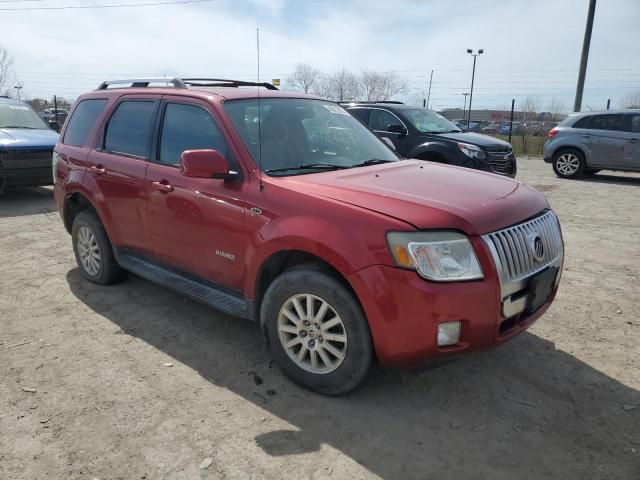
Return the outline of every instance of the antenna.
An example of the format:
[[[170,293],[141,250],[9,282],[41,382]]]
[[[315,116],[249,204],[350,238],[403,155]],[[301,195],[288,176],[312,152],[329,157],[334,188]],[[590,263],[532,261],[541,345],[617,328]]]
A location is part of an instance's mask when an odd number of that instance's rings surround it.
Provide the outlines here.
[[[263,190],[264,186],[262,178],[262,153],[261,149],[262,145],[261,128],[261,121],[262,113],[261,104],[260,87],[258,86],[258,130],[258,141],[259,145],[258,158],[258,165],[259,169],[258,173],[259,177],[259,191]],[[257,61],[257,71],[258,83],[260,83],[260,39],[259,28],[256,28]]]

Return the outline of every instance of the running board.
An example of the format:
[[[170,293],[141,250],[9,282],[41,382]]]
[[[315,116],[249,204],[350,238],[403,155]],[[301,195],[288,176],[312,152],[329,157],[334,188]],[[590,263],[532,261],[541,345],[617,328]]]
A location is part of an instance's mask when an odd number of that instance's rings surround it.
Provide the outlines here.
[[[172,269],[165,267],[145,258],[122,249],[113,249],[119,266],[133,273],[163,286],[167,287],[195,300],[221,311],[234,316],[255,320],[253,303],[239,295],[230,293],[206,282],[191,278]]]

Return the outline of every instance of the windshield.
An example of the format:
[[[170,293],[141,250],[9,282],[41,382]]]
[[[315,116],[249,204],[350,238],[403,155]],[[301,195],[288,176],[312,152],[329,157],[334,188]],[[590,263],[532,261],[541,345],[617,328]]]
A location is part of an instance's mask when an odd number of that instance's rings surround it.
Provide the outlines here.
[[[29,107],[27,105],[13,104],[0,104],[0,128],[14,128],[37,129],[49,129],[45,122]]]
[[[462,131],[461,129],[438,113],[427,109],[417,109],[403,109],[402,113],[411,124],[418,130],[423,133],[439,133],[458,132]]]
[[[280,98],[266,98],[260,100],[261,126],[258,121],[259,99],[232,100],[225,103],[225,109],[256,162],[261,164],[262,170],[271,175],[300,175],[329,169],[348,168],[383,162],[398,161],[397,155],[356,119],[340,106],[326,101],[306,99]]]

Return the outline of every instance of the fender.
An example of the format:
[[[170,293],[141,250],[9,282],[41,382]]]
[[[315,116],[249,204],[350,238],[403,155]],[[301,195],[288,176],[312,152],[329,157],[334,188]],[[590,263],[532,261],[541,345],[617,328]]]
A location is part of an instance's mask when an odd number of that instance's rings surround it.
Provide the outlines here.
[[[450,150],[450,146],[443,142],[433,141],[428,141],[413,148],[409,154],[407,158],[417,158],[421,156],[426,153],[437,153],[447,158],[451,158]]]
[[[246,273],[244,292],[246,297],[251,299],[255,297],[257,279],[262,267],[271,256],[281,251],[299,251],[315,256],[329,264],[345,278],[350,274],[360,269],[373,264],[378,263],[371,253],[371,246],[366,244],[367,235],[362,235],[355,241],[352,235],[348,237],[337,225],[321,218],[306,216],[286,217],[272,221],[266,224],[254,234],[250,242],[245,257]],[[321,235],[313,235],[312,232],[321,232]]]

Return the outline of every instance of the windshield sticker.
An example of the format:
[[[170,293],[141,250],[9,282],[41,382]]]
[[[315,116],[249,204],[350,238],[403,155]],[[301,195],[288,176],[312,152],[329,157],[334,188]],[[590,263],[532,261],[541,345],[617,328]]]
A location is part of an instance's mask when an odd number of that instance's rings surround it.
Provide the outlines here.
[[[349,114],[346,110],[341,107],[334,105],[323,104],[324,108],[325,108],[332,113],[337,114],[345,115],[349,115]]]
[[[29,108],[25,106],[19,106],[9,105],[9,109],[16,110],[29,110]]]

